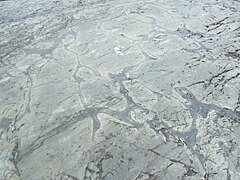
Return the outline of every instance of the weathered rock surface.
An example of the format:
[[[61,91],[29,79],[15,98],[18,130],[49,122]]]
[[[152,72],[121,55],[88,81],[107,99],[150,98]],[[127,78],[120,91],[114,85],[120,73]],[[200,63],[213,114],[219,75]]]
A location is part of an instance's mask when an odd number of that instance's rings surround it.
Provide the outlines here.
[[[0,179],[21,179],[25,180],[56,179],[66,180],[71,179],[142,180],[193,179],[236,180],[240,178],[240,2],[235,0],[210,0],[206,1],[178,0],[120,0],[67,0],[63,1],[55,0],[8,0],[0,2]]]

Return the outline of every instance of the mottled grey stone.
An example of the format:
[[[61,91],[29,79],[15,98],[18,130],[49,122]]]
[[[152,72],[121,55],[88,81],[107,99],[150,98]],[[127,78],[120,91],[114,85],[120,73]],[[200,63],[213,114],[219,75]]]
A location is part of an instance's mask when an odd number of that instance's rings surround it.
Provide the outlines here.
[[[0,2],[0,179],[7,180],[37,180],[44,179],[79,180],[86,179],[126,180],[211,179],[215,180],[224,179],[230,180],[240,179],[240,27],[240,0],[214,0],[202,1],[180,0],[176,1],[164,0],[103,0],[67,0],[63,1],[53,0],[5,0]]]

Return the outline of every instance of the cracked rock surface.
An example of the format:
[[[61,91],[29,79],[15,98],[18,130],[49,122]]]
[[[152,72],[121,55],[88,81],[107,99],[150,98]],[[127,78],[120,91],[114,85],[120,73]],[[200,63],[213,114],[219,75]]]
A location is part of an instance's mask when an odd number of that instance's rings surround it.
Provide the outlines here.
[[[0,180],[44,180],[48,179],[69,180],[166,180],[178,179],[235,180],[240,179],[240,6],[239,0],[201,0],[197,1],[187,0],[72,0],[17,0],[0,0]]]

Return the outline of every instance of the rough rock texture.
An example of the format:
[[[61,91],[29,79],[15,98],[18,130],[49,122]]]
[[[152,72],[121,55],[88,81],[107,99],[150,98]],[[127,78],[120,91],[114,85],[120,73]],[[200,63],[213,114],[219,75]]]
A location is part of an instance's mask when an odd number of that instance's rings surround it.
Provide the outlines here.
[[[240,2],[236,0],[145,0],[63,0],[6,0],[0,2],[0,179],[12,180],[71,179],[126,180],[213,179],[240,180]]]

